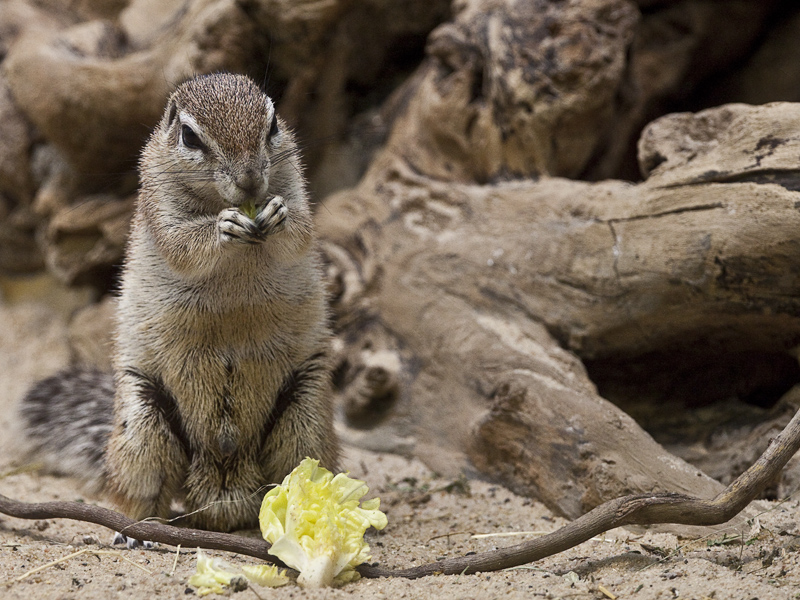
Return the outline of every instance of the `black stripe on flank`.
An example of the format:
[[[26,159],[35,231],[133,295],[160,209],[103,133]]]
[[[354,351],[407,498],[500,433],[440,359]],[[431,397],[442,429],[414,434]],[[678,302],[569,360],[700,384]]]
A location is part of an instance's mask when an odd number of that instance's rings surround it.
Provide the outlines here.
[[[220,405],[221,413],[220,421],[222,426],[217,436],[217,441],[221,455],[226,463],[232,461],[238,447],[238,436],[229,430],[226,426],[232,422],[232,415],[234,399],[231,393],[231,387],[234,374],[234,363],[229,359],[225,359],[224,364],[226,373]]]
[[[262,435],[261,446],[263,447],[277,424],[288,408],[299,400],[307,390],[308,383],[314,380],[320,372],[325,372],[326,355],[323,351],[311,356],[287,377],[278,392],[276,396],[274,405],[267,419]]]
[[[192,450],[177,402],[174,397],[159,377],[148,375],[134,368],[128,368],[123,371],[138,380],[141,397],[147,404],[155,409],[163,418],[168,426],[171,433],[179,441],[187,457],[191,462]]]
[[[221,406],[223,418],[227,419],[230,418],[234,401],[230,391],[234,370],[234,366],[232,361],[228,359],[225,359],[224,364],[226,375],[223,387],[223,393],[221,401]]]

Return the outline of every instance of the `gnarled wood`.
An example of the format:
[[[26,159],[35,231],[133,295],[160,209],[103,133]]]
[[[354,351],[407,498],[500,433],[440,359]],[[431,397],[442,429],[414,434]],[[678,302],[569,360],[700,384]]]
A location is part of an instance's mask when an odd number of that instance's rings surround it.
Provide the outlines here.
[[[800,342],[800,232],[799,104],[774,104],[763,107],[732,105],[655,122],[644,134],[642,156],[650,166],[650,178],[637,185],[614,181],[593,184],[550,178],[479,185],[434,179],[413,169],[406,160],[407,130],[404,119],[422,119],[411,111],[398,121],[388,145],[358,189],[329,198],[317,221],[321,236],[338,251],[328,254],[340,275],[341,299],[337,309],[343,338],[347,340],[342,395],[363,394],[363,388],[349,389],[377,353],[393,353],[399,366],[395,401],[370,427],[353,427],[353,440],[369,448],[412,453],[442,473],[474,469],[520,493],[537,497],[553,510],[574,518],[610,498],[628,494],[672,491],[702,496],[715,495],[722,487],[663,450],[627,416],[599,396],[580,359],[629,360],[650,352],[703,354],[741,351],[787,353]],[[421,100],[413,110],[426,110]]]

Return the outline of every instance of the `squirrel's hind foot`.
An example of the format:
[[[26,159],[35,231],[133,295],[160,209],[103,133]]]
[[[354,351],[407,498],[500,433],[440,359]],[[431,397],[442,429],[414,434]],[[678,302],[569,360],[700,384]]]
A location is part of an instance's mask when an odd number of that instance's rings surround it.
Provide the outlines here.
[[[128,549],[136,549],[140,547],[144,549],[151,549],[156,547],[156,543],[151,541],[141,541],[125,535],[119,532],[115,532],[112,544],[115,545],[125,544]]]

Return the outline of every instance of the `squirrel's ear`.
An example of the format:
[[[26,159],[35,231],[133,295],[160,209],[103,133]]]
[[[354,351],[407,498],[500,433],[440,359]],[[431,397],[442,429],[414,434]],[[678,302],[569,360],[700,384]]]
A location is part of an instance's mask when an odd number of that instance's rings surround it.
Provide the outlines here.
[[[177,114],[177,108],[176,103],[174,99],[170,99],[167,111],[167,126],[169,126],[175,121]]]

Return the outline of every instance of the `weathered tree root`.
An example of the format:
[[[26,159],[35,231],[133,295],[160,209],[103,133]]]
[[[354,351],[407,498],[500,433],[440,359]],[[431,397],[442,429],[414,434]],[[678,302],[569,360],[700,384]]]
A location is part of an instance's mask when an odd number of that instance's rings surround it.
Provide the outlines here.
[[[452,574],[499,570],[532,562],[568,549],[610,529],[626,525],[651,525],[668,523],[707,526],[721,524],[731,519],[744,509],[780,471],[800,447],[800,410],[782,432],[772,441],[767,449],[751,467],[712,500],[704,500],[681,494],[642,494],[627,496],[606,502],[554,532],[522,544],[469,556],[443,560],[404,570],[390,570],[363,566],[358,569],[364,577],[389,576],[415,578],[437,573]]]
[[[711,501],[680,494],[643,494],[627,496],[606,502],[553,533],[521,544],[474,555],[442,560],[408,569],[393,570],[363,565],[357,569],[366,578],[388,577],[416,578],[436,574],[455,574],[494,571],[529,563],[571,548],[601,533],[620,526],[629,525],[679,524],[701,526],[718,525],[730,520],[746,507],[780,471],[800,447],[800,410],[783,431],[772,441],[767,449],[753,465]],[[269,562],[277,562],[268,552],[270,546],[266,541],[236,535],[181,528],[154,522],[135,521],[108,509],[76,502],[23,503],[0,495],[0,513],[23,519],[67,518],[99,524],[138,539],[146,539],[166,544],[230,551],[259,558]]]

